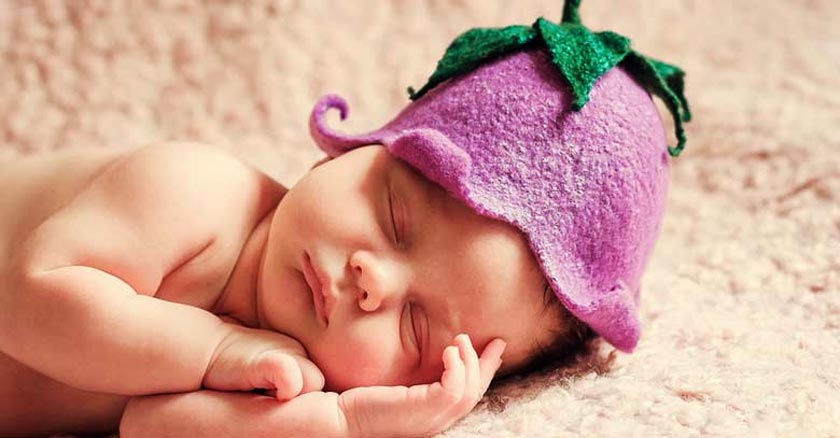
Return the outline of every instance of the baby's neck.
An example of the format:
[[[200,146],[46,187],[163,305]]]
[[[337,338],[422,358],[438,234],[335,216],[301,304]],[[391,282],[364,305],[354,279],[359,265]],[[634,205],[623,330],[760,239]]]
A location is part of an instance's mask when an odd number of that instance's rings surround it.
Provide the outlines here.
[[[215,315],[230,317],[245,326],[255,328],[261,326],[257,309],[257,297],[259,270],[268,236],[272,217],[276,209],[276,206],[263,217],[252,231],[245,243],[225,286],[219,298],[211,310]]]

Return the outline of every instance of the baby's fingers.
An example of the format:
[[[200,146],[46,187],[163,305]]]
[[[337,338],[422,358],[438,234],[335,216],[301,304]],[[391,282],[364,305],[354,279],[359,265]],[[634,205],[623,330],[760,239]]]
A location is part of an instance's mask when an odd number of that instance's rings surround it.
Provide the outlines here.
[[[506,347],[506,342],[501,339],[497,338],[486,345],[480,357],[479,362],[481,389],[481,395],[486,392],[495,374],[503,363],[501,357]]]
[[[255,368],[256,373],[251,380],[251,385],[256,388],[274,389],[276,398],[282,401],[291,399],[300,394],[304,386],[304,378],[302,370],[295,359],[290,355],[273,351],[263,353],[257,362]]]
[[[454,345],[446,348],[443,356],[445,369],[441,381],[442,394],[445,398],[442,403],[437,404],[438,408],[443,408],[431,423],[437,426],[436,430],[443,430],[470,412],[482,397],[500,363],[499,358],[504,347],[502,340],[495,340],[489,344],[481,358],[479,358],[466,334],[462,334],[455,337]]]
[[[460,356],[465,366],[465,389],[462,403],[466,409],[471,409],[480,399],[483,394],[479,358],[474,348],[468,335],[464,334],[456,336],[455,341],[459,348]]]
[[[303,379],[303,386],[300,392],[302,394],[310,392],[314,392],[323,390],[325,382],[325,377],[321,371],[313,362],[308,359],[303,357],[295,356],[301,371]]]
[[[465,373],[464,364],[461,359],[458,347],[450,345],[444,349],[443,355],[444,371],[441,380],[441,384],[445,394],[452,400],[458,402],[461,398],[466,384],[465,379]]]

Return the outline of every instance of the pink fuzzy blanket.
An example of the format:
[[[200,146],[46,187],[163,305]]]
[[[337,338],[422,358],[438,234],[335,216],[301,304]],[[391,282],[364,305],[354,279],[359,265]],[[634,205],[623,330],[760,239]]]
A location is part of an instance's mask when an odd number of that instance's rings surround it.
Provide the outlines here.
[[[594,29],[610,29],[631,37],[637,50],[682,66],[688,72],[687,91],[695,117],[687,127],[689,142],[682,156],[672,161],[672,183],[664,227],[642,287],[643,339],[634,355],[617,354],[609,367],[598,361],[583,361],[573,372],[561,371],[497,386],[476,410],[442,437],[670,436],[840,436],[840,88],[840,3],[832,0],[652,1],[586,0],[581,10],[584,22]],[[557,0],[493,1],[327,1],[265,0],[245,2],[172,0],[142,1],[0,1],[0,158],[39,151],[72,148],[123,148],[166,139],[201,140],[233,151],[289,186],[320,156],[307,134],[307,116],[314,100],[328,91],[347,96],[354,111],[340,129],[360,133],[381,125],[407,102],[405,87],[422,85],[450,40],[469,27],[530,23],[539,15],[559,20],[562,2]]]

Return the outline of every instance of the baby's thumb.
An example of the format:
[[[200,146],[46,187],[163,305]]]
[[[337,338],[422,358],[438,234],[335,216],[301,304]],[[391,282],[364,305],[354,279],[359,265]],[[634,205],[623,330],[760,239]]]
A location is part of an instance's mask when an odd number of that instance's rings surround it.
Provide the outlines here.
[[[299,366],[295,358],[285,353],[269,352],[265,352],[257,363],[256,378],[252,385],[257,388],[271,389],[275,389],[275,397],[279,400],[288,400],[300,394],[303,387],[303,377]]]
[[[301,394],[311,392],[319,391],[323,390],[325,383],[325,377],[319,368],[312,362],[308,358],[295,356],[301,371],[303,382],[302,390],[300,392]]]

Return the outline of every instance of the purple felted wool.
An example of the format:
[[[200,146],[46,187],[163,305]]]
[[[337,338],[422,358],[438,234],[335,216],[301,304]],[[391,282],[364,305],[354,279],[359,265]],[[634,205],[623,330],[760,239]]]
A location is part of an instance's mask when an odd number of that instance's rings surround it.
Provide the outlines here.
[[[579,111],[571,110],[572,94],[543,49],[529,49],[500,57],[464,75],[445,81],[412,103],[381,129],[360,136],[344,135],[325,126],[324,115],[331,108],[339,109],[343,120],[349,111],[344,100],[334,95],[324,96],[314,108],[310,120],[310,131],[318,145],[332,157],[362,145],[380,144],[480,214],[509,223],[523,232],[550,285],[564,306],[616,348],[629,352],[635,348],[641,332],[638,316],[640,280],[657,237],[664,211],[668,179],[668,157],[666,137],[660,116],[648,92],[620,67],[613,68],[599,79],[589,95],[590,101]]]

